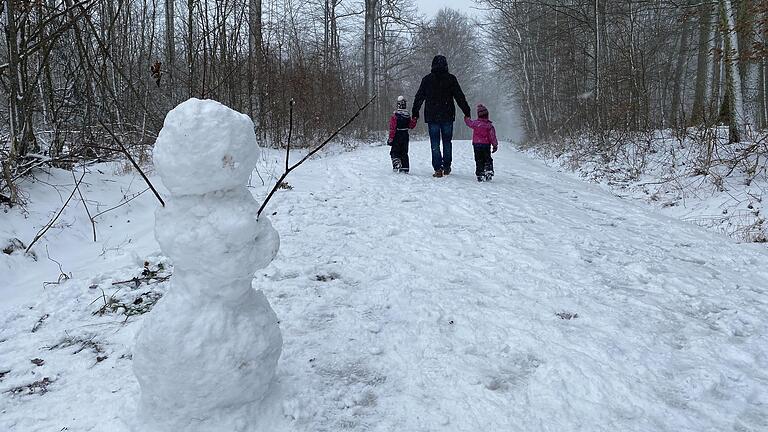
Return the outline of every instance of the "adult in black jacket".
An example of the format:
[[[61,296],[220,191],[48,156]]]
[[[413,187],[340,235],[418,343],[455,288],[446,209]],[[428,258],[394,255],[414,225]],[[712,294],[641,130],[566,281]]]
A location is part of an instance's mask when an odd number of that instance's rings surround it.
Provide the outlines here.
[[[449,73],[447,60],[443,55],[437,55],[433,59],[430,73],[423,78],[415,97],[412,112],[413,118],[418,118],[422,102],[425,106],[424,117],[428,127],[432,151],[432,164],[435,172],[433,177],[441,177],[451,173],[453,123],[455,119],[455,110],[454,99],[466,118],[471,115],[470,108],[455,76]],[[441,138],[443,147],[443,153],[440,148]]]

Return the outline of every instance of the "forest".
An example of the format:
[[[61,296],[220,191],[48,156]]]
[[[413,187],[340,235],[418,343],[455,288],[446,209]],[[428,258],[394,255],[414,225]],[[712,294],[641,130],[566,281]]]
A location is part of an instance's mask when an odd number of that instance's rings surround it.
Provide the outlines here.
[[[44,166],[68,167],[90,161],[121,158],[128,153],[145,162],[167,111],[189,97],[212,98],[252,117],[263,145],[281,147],[287,139],[289,100],[295,100],[294,138],[297,146],[306,146],[325,137],[367,101],[375,99],[362,120],[346,130],[340,140],[382,140],[387,117],[400,93],[411,99],[434,54],[445,54],[471,103],[483,102],[490,107],[499,129],[519,143],[568,151],[576,145],[585,153],[609,159],[637,136],[663,130],[701,142],[706,166],[716,161],[721,140],[711,138],[719,125],[728,127],[728,143],[747,142],[732,159],[753,161],[755,172],[768,151],[759,131],[768,126],[766,51],[768,32],[768,3],[755,0],[676,1],[662,0],[544,0],[540,1],[482,0],[469,13],[445,8],[431,18],[420,13],[414,0],[216,0],[2,0],[1,7],[4,42],[0,48],[0,157],[2,161],[0,201],[19,203],[18,180]]]

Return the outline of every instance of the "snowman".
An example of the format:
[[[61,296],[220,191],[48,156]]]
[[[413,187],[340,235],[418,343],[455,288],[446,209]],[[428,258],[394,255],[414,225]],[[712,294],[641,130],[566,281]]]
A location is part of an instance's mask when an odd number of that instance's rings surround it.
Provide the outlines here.
[[[137,431],[178,432],[248,431],[273,379],[282,344],[277,317],[263,293],[252,288],[253,273],[273,261],[279,247],[279,236],[265,216],[257,218],[258,205],[245,186],[260,154],[250,118],[215,101],[190,99],[168,113],[153,152],[154,165],[170,195],[166,206],[156,210],[155,235],[163,251],[175,265],[168,292],[145,319],[138,335],[133,357],[133,368],[141,389]]]

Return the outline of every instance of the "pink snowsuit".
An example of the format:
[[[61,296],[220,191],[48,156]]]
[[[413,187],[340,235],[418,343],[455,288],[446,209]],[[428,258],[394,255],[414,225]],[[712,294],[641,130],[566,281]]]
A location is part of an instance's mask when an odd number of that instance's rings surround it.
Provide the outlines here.
[[[469,118],[464,118],[465,124],[473,130],[472,144],[477,145],[491,145],[495,151],[498,147],[498,143],[494,126],[490,120],[486,118],[478,118],[476,121]]]

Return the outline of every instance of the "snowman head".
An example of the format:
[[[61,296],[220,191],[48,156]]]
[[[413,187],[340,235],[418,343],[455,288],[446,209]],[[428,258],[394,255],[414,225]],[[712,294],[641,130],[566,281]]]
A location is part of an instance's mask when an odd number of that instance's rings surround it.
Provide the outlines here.
[[[201,100],[192,98],[180,104],[167,114],[163,127],[156,141],[153,153],[154,165],[164,184],[173,195],[200,195],[216,191],[229,190],[244,186],[256,164],[259,154],[253,123],[249,117],[212,100]]]

